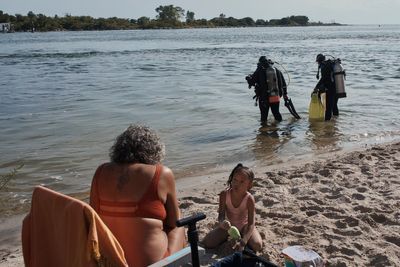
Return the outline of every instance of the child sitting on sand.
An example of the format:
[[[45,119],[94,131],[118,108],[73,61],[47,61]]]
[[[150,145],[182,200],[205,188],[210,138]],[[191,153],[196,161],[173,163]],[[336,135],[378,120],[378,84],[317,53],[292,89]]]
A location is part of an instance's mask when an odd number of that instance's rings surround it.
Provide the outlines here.
[[[218,223],[217,228],[214,229],[206,235],[202,242],[205,248],[214,248],[216,247],[228,239],[228,231],[231,225],[236,227],[241,232],[241,239],[237,240],[237,241],[233,248],[240,251],[244,249],[245,245],[247,244],[255,251],[261,250],[262,246],[262,240],[260,235],[255,226],[255,201],[253,196],[248,191],[252,186],[254,175],[253,171],[239,163],[232,171],[227,182],[228,188],[221,192],[219,196],[219,208]]]

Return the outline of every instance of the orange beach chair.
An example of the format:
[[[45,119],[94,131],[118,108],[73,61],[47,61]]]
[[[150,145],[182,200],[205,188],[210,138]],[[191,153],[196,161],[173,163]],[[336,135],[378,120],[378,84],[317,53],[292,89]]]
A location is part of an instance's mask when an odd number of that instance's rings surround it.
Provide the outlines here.
[[[60,267],[90,267],[94,266],[103,267],[127,267],[128,265],[125,259],[123,250],[117,240],[112,233],[97,214],[87,203],[62,194],[41,186],[36,186],[33,192],[30,213],[23,219],[22,230],[22,245],[24,262],[26,267],[51,267],[55,266]],[[166,266],[170,267],[181,266],[189,262],[192,257],[191,254],[193,248],[187,247],[150,266],[155,267],[162,267]],[[196,254],[204,254],[204,249],[199,247]]]
[[[84,267],[97,266],[124,267],[128,266],[124,257],[124,253],[119,243],[97,214],[89,205],[84,202],[40,186],[34,188],[30,213],[24,218],[22,228],[22,244],[24,261],[26,267],[35,267],[56,266],[61,267],[80,266]]]

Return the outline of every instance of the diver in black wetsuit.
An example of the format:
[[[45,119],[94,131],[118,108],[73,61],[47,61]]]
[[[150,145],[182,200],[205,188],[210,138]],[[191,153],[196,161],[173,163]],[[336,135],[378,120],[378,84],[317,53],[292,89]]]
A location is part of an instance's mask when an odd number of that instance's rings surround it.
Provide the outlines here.
[[[258,101],[261,117],[261,123],[266,123],[268,115],[269,109],[270,107],[275,120],[279,122],[282,121],[282,116],[279,111],[280,97],[287,99],[287,86],[284,78],[281,71],[271,65],[275,63],[263,56],[261,56],[257,65],[257,68],[253,74],[246,76],[246,79],[250,88],[255,85],[255,90],[256,96],[255,96]]]
[[[315,87],[314,92],[318,92],[320,94],[325,92],[326,94],[325,120],[327,121],[331,119],[332,115],[337,116],[339,115],[338,105],[338,97],[336,94],[336,89],[335,84],[332,73],[333,73],[333,65],[331,60],[327,60],[323,54],[318,54],[316,58],[316,62],[317,62],[321,71],[321,77]],[[318,79],[319,74],[317,74]]]

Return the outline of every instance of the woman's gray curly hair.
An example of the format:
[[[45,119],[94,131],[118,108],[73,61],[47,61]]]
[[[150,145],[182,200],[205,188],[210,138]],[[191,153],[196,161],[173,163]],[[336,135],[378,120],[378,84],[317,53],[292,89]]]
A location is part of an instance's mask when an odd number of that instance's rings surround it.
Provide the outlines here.
[[[165,147],[156,132],[146,126],[140,125],[130,125],[123,133],[118,136],[110,150],[109,156],[111,161],[117,163],[131,163],[156,164],[162,161],[165,155]]]

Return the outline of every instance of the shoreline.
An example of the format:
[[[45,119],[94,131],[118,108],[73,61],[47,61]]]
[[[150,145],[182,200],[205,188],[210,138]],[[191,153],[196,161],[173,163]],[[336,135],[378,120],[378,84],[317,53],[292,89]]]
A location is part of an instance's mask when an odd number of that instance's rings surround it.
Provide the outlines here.
[[[263,238],[264,246],[260,255],[279,265],[284,265],[279,251],[290,245],[302,245],[310,248],[317,252],[329,266],[352,266],[356,261],[359,266],[400,266],[400,170],[400,141],[343,151],[330,153],[315,159],[285,163],[269,166],[260,166],[252,168],[256,176],[251,192],[256,199],[256,226]],[[205,220],[198,223],[199,238],[203,238],[206,232],[211,230],[217,217],[218,194],[224,187],[229,172],[222,168],[209,174],[177,180],[177,191],[183,216],[189,216],[200,211],[208,215]],[[25,214],[21,214],[0,219],[0,266],[23,266],[20,232],[22,220]],[[216,259],[232,253],[230,246],[226,243],[216,250],[208,250],[202,261],[204,267]]]

